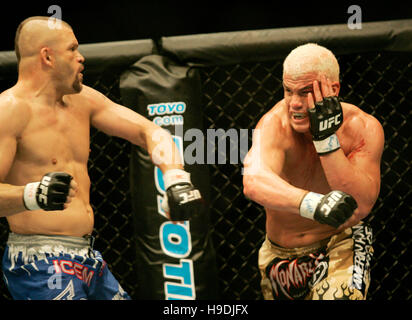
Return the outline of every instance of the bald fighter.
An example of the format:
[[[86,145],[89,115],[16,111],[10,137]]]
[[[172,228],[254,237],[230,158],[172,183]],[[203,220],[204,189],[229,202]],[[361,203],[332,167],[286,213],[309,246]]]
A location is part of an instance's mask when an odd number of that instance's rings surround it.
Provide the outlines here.
[[[254,133],[252,146],[245,160],[244,177],[244,195],[263,206],[266,213],[266,238],[259,251],[259,265],[262,291],[265,299],[365,299],[370,281],[370,262],[372,255],[372,230],[363,220],[370,212],[379,194],[380,186],[380,164],[384,143],[384,133],[381,124],[373,117],[352,104],[341,102],[338,98],[340,87],[338,61],[330,50],[316,44],[309,43],[296,48],[284,59],[283,70],[284,98],[260,119]]]
[[[94,217],[89,197],[90,181],[87,170],[91,125],[107,134],[125,139],[147,150],[153,161],[163,171],[166,190],[162,205],[171,220],[181,220],[201,201],[194,199],[183,202],[184,194],[196,190],[191,183],[189,173],[184,171],[179,152],[170,135],[150,121],[129,109],[114,102],[95,90],[82,84],[84,57],[78,52],[78,42],[69,24],[63,22],[60,29],[49,29],[47,17],[32,17],[22,21],[17,30],[15,40],[15,50],[18,62],[18,81],[14,86],[0,94],[0,215],[7,218],[10,230],[2,266],[5,281],[13,299],[126,299],[130,298],[110,272],[100,253],[93,249],[93,232]]]

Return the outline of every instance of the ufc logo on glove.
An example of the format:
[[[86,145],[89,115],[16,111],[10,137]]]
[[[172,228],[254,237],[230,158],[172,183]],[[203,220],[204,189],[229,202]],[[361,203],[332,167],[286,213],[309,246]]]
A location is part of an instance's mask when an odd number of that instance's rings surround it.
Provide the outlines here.
[[[69,193],[72,176],[63,172],[50,172],[43,176],[40,182],[35,182],[29,183],[24,187],[23,203],[27,210],[37,210],[41,209],[46,211],[63,210]]]
[[[314,108],[308,109],[308,114],[310,121],[310,131],[312,135],[314,145],[317,153],[321,155],[329,153],[339,149],[340,145],[339,141],[336,135],[336,132],[342,124],[343,120],[343,114],[341,105],[337,97],[325,97],[322,101],[316,103]]]
[[[202,206],[202,197],[200,191],[193,186],[190,180],[190,174],[180,169],[172,169],[165,172],[163,177],[166,191],[162,203],[162,209],[170,214],[170,220],[175,221],[182,221],[190,219],[191,215],[197,214]]]
[[[341,115],[342,114],[339,114],[335,116],[325,120],[321,121],[319,125],[319,131],[323,131],[332,127],[332,125],[337,125],[341,123],[341,120],[339,119]]]
[[[330,196],[327,197],[327,203],[324,203],[321,208],[320,210],[323,212],[325,217],[327,217],[332,209],[336,204],[338,200],[342,198],[342,196],[340,193],[336,192],[331,192]]]
[[[44,176],[42,180],[41,179],[41,183],[39,186],[39,190],[40,188],[41,192],[38,197],[40,202],[47,206],[47,199],[48,187],[50,183],[51,179],[49,176]]]
[[[201,196],[199,190],[196,189],[189,192],[182,193],[179,195],[182,199],[182,201],[180,201],[180,204],[184,204],[190,201],[193,201],[197,199],[201,199]]]

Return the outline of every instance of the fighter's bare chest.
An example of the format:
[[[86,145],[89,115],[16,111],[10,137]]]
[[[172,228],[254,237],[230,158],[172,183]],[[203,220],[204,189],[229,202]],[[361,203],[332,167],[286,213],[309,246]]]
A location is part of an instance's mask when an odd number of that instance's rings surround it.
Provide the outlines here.
[[[38,108],[33,110],[30,122],[18,138],[17,153],[16,155],[39,163],[53,161],[87,161],[89,152],[89,141],[90,123],[89,118],[85,112],[80,112],[74,108],[70,108],[59,110],[46,110],[42,108]]]
[[[319,158],[316,153],[311,150],[311,148],[305,149],[297,149],[286,152],[284,165],[281,173],[281,177],[294,186],[300,188],[314,190],[316,188],[319,193],[328,187],[328,185]]]
[[[283,169],[281,175],[286,181],[295,186],[304,189],[322,193],[327,192],[330,190],[319,156],[311,143],[295,143],[293,147],[287,150],[285,154],[285,159]],[[341,135],[341,148],[346,156],[350,152],[350,146],[347,139]]]

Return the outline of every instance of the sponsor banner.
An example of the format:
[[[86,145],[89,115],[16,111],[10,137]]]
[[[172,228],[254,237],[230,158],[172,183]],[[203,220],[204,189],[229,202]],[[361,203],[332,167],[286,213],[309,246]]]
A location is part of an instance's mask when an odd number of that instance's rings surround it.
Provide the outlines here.
[[[136,275],[139,282],[139,299],[175,300],[217,299],[217,273],[215,259],[215,253],[210,236],[209,207],[205,206],[200,213],[193,215],[190,220],[179,223],[173,223],[167,219],[161,207],[164,191],[163,172],[153,164],[147,152],[133,145],[130,162],[130,183],[134,222],[134,229],[136,233],[136,251],[138,268]],[[195,129],[203,133],[200,79],[197,70],[178,65],[168,58],[158,55],[153,55],[142,58],[120,77],[120,89],[123,103],[163,128],[169,131],[185,162],[185,170],[191,174],[191,181],[200,191],[207,205],[209,202],[209,173],[206,165],[195,163],[186,163],[184,152],[186,147],[184,137],[185,131]]]

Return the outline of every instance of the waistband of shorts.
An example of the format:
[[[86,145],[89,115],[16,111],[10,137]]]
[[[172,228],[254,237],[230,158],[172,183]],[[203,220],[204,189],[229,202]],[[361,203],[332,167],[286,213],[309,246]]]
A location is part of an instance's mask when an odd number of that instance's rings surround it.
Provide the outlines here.
[[[288,248],[282,247],[277,244],[268,238],[266,234],[266,239],[268,244],[270,245],[271,249],[275,250],[281,255],[286,257],[287,256],[300,256],[305,255],[316,252],[318,250],[323,247],[327,246],[331,239],[332,238],[327,238],[319,241],[307,246],[294,248]]]
[[[90,235],[79,237],[60,235],[43,235],[35,234],[31,235],[21,234],[10,232],[8,237],[7,244],[9,246],[26,248],[27,249],[41,249],[47,251],[46,249],[50,247],[50,252],[59,247],[64,250],[65,249],[79,250],[92,248],[94,243],[94,237]]]

